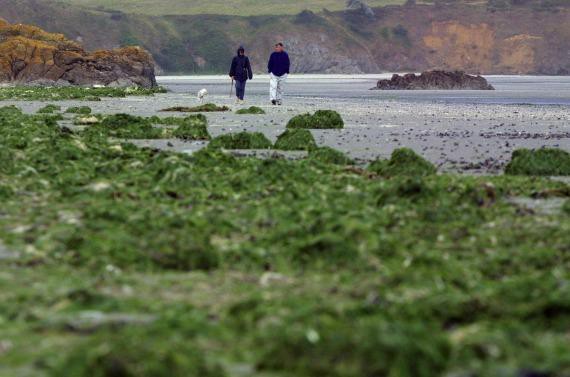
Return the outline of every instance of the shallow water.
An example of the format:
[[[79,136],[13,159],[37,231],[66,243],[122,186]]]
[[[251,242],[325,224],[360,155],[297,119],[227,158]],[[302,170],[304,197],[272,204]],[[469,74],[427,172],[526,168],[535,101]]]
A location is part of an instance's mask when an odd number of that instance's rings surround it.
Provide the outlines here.
[[[544,105],[570,105],[570,76],[487,76],[488,81],[495,87],[495,91],[373,91],[369,89],[375,86],[378,79],[389,78],[392,74],[381,74],[377,75],[290,75],[287,85],[287,96],[297,98],[317,98],[354,99],[375,101],[382,100],[414,102],[460,103],[467,104],[521,104]],[[178,93],[195,93],[202,88],[207,88],[210,94],[219,95],[229,94],[230,88],[230,79],[225,76],[166,76],[158,78],[159,83]],[[268,78],[264,75],[255,77],[253,81],[248,83],[248,96],[255,98],[267,96],[268,88]]]

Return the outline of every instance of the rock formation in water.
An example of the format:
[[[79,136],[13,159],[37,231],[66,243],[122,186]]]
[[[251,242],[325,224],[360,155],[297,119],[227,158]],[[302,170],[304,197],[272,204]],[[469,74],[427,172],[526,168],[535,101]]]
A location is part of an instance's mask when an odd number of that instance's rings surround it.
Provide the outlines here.
[[[153,60],[150,54],[141,48],[135,47],[87,52],[78,44],[67,39],[61,34],[48,33],[37,27],[19,24],[12,25],[0,18],[0,82],[31,85],[101,85],[123,87],[129,86],[152,87],[157,85],[155,77]]]
[[[434,70],[434,71],[423,72],[420,76],[412,73],[403,75],[394,74],[391,79],[379,80],[375,89],[384,90],[494,90],[494,87],[488,83],[486,79],[481,76],[473,76],[460,71],[451,72]]]

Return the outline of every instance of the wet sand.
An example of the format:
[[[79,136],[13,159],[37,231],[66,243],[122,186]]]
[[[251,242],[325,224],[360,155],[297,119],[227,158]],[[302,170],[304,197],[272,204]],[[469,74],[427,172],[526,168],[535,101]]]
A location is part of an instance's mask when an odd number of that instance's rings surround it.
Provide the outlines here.
[[[257,105],[268,113],[264,115],[237,115],[233,113],[207,113],[212,136],[230,132],[249,131],[263,132],[272,142],[284,131],[287,121],[296,114],[321,109],[332,109],[340,112],[346,123],[344,130],[313,130],[318,144],[333,147],[364,163],[379,157],[388,157],[395,148],[410,147],[439,166],[441,170],[477,173],[495,173],[501,170],[514,149],[549,147],[570,150],[570,77],[555,77],[505,76],[489,77],[489,82],[496,87],[497,91],[370,91],[377,79],[388,75],[369,76],[292,76],[287,85],[284,106],[272,107],[268,102],[268,84],[265,77],[259,77],[248,84],[246,106]],[[173,106],[193,106],[199,104],[195,94],[202,88],[207,88],[210,94],[206,101],[230,106],[235,110],[244,106],[235,106],[229,96],[230,88],[229,80],[219,76],[205,77],[165,77],[158,80],[171,92],[153,97],[132,97],[121,99],[104,99],[100,102],[80,102],[91,107],[95,113],[127,113],[135,115],[184,116],[180,113],[163,113],[158,110]],[[204,142],[174,141],[138,141],[137,144],[190,153],[206,146]],[[1,102],[0,105],[15,104],[28,112],[34,112],[47,102]],[[62,107],[79,105],[78,101],[64,101],[59,103]]]

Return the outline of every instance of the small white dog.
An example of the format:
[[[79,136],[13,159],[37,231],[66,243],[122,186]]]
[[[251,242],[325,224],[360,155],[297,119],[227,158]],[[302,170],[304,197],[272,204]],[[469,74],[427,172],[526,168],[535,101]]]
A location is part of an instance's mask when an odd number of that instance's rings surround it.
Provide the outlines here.
[[[202,103],[206,96],[207,98],[208,94],[208,93],[207,89],[204,88],[199,91],[197,96],[201,103]]]

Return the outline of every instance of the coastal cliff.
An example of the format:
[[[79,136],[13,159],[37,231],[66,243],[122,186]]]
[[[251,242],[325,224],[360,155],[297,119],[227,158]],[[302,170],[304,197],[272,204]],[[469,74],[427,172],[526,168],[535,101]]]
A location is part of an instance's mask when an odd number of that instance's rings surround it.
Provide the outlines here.
[[[484,1],[472,2],[462,1],[399,5],[374,8],[372,13],[358,10],[310,12],[304,11],[296,15],[269,16],[265,15],[243,16],[203,14],[197,15],[146,15],[63,4],[49,0],[0,0],[0,16],[10,21],[34,24],[52,32],[62,33],[90,49],[112,49],[133,45],[142,46],[152,54],[159,67],[166,73],[225,73],[237,45],[244,44],[256,71],[264,72],[267,57],[276,41],[284,41],[292,58],[293,71],[303,73],[374,73],[382,71],[411,72],[430,70],[463,71],[473,74],[570,74],[570,3],[550,7],[540,6],[528,1],[504,8],[493,8]]]

